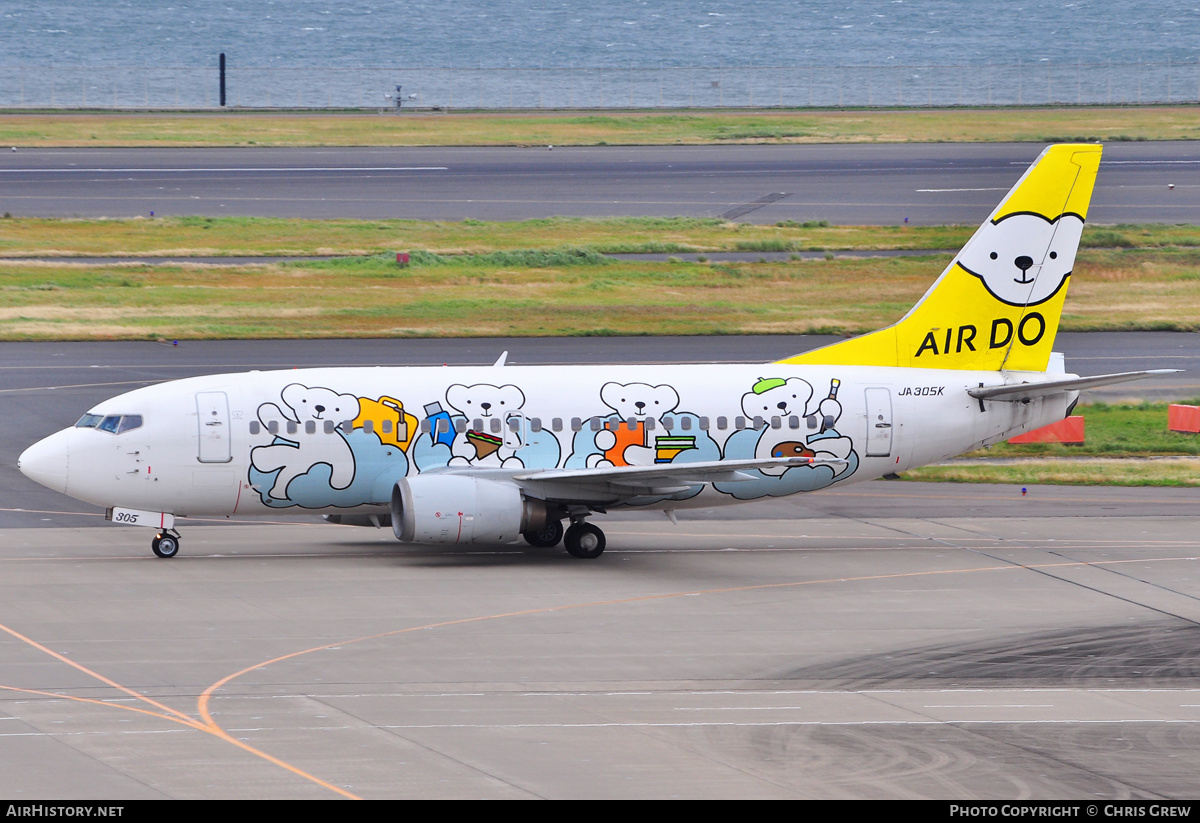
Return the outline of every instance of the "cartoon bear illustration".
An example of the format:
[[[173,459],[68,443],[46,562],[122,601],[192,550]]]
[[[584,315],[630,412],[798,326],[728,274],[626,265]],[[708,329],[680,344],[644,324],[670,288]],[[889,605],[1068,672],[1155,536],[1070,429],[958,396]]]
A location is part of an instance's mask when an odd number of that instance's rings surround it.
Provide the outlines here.
[[[816,404],[812,403],[814,392],[812,385],[800,378],[761,378],[742,398],[742,409],[749,420],[758,417],[768,422],[775,415],[785,420],[792,415],[808,419],[810,428],[803,434],[785,425],[779,429],[768,425],[762,429],[755,450],[755,458],[778,457],[820,457],[845,459],[853,447],[850,438],[838,435],[835,426],[842,413],[842,406],[836,398],[840,381],[833,379],[828,395]],[[778,476],[787,471],[787,467],[760,469],[765,474]]]
[[[487,384],[466,385],[456,384],[449,387],[446,394],[446,403],[466,422],[466,426],[456,426],[451,447],[450,466],[484,465],[511,468],[521,468],[525,465],[515,453],[524,446],[525,420],[519,413],[525,402],[524,393],[515,385],[498,386]],[[497,431],[494,421],[500,423]],[[475,427],[476,421],[483,425]]]
[[[359,417],[360,409],[358,397],[319,387],[310,387],[295,383],[287,386],[280,392],[284,409],[274,403],[263,403],[258,410],[258,418],[267,429],[277,434],[272,445],[254,447],[251,451],[251,466],[264,474],[279,471],[267,496],[281,501],[288,498],[288,486],[296,478],[306,474],[317,465],[329,465],[331,472],[329,484],[332,489],[345,489],[353,482],[355,474],[355,457],[340,428],[331,433],[325,431],[325,420],[336,424]],[[287,430],[288,422],[295,424],[293,433]],[[307,425],[310,421],[314,424],[312,433]]]
[[[957,261],[962,268],[979,279],[993,296],[1010,305],[1022,306],[1042,303],[1058,292],[1073,269],[1075,254],[1084,225],[1083,220],[1075,214],[1065,214],[1053,221],[1029,212],[1016,212],[1005,216],[992,223],[985,223],[960,254]]]
[[[615,413],[616,419],[596,434],[594,444],[599,453],[588,456],[587,467],[608,466],[645,466],[654,464],[659,454],[655,435],[647,428],[646,421],[651,418],[657,423],[663,415],[674,412],[679,404],[679,396],[675,389],[668,385],[651,386],[644,383],[620,384],[611,381],[601,387],[601,401]],[[628,424],[631,419],[635,423],[631,429]]]

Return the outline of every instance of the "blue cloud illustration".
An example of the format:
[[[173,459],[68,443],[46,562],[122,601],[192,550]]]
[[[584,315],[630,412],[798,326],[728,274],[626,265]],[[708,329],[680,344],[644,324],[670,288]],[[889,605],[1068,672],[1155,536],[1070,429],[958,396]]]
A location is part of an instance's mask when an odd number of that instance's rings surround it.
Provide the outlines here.
[[[740,470],[742,474],[749,475],[755,479],[736,482],[720,482],[712,484],[717,490],[740,500],[785,496],[806,491],[814,491],[828,486],[851,475],[859,466],[857,452],[851,451],[847,457],[846,465],[795,466],[779,475],[769,475],[757,470]],[[725,454],[726,459],[752,459],[755,455],[756,447],[762,432],[752,429],[743,429],[732,434],[726,443]],[[822,439],[842,437],[836,430],[830,429],[823,433],[809,438],[807,442],[811,445]]]
[[[350,447],[355,459],[355,474],[352,482],[345,489],[336,489],[331,485],[332,467],[327,463],[315,463],[306,472],[295,477],[287,486],[285,499],[276,499],[268,495],[280,471],[262,472],[252,465],[249,471],[250,482],[259,493],[264,504],[274,508],[286,508],[294,506],[316,509],[330,507],[352,507],[367,504],[388,502],[395,482],[408,473],[409,462],[403,451],[393,444],[382,444],[378,435],[366,433],[359,429],[347,434],[339,431],[327,436],[342,437]],[[277,436],[272,445],[289,445],[290,441]]]

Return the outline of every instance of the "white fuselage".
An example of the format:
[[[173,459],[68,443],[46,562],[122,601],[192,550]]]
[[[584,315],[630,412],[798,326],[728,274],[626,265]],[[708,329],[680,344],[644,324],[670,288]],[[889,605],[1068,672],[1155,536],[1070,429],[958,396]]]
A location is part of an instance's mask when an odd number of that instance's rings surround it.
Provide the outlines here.
[[[505,473],[533,469],[574,469],[812,455],[834,463],[752,471],[752,481],[708,483],[682,492],[611,502],[665,509],[730,503],[820,489],[835,484],[875,478],[955,455],[1061,419],[1077,395],[1065,392],[1023,403],[975,400],[965,390],[1015,379],[1041,382],[1050,375],[852,366],[760,365],[333,368],[229,374],[192,378],[140,389],[105,401],[90,411],[98,419],[141,417],[140,425],[117,433],[115,424],[68,428],[34,445],[22,457],[22,471],[44,484],[91,504],[189,515],[237,515],[384,510],[398,479],[447,468]]]

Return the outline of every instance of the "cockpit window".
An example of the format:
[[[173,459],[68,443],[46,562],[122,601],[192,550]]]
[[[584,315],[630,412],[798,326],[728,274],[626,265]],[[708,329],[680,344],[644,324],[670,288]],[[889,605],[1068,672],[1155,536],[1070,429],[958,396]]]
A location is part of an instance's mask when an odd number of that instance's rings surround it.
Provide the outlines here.
[[[141,427],[143,423],[143,415],[101,415],[89,413],[80,418],[74,427],[81,428],[92,428],[111,433],[118,434]]]
[[[143,419],[141,415],[123,415],[117,431],[118,434],[141,427],[143,423]]]

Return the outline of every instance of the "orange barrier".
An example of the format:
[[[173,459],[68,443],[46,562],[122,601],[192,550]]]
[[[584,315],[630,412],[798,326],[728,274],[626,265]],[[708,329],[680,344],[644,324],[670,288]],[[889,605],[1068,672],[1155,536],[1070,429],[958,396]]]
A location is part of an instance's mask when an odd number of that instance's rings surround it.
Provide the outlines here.
[[[1168,431],[1192,433],[1200,433],[1200,406],[1170,404],[1168,410]]]
[[[1072,415],[1060,421],[1009,439],[1007,442],[1013,444],[1046,443],[1082,444],[1085,440],[1085,428],[1084,417],[1080,415]]]

